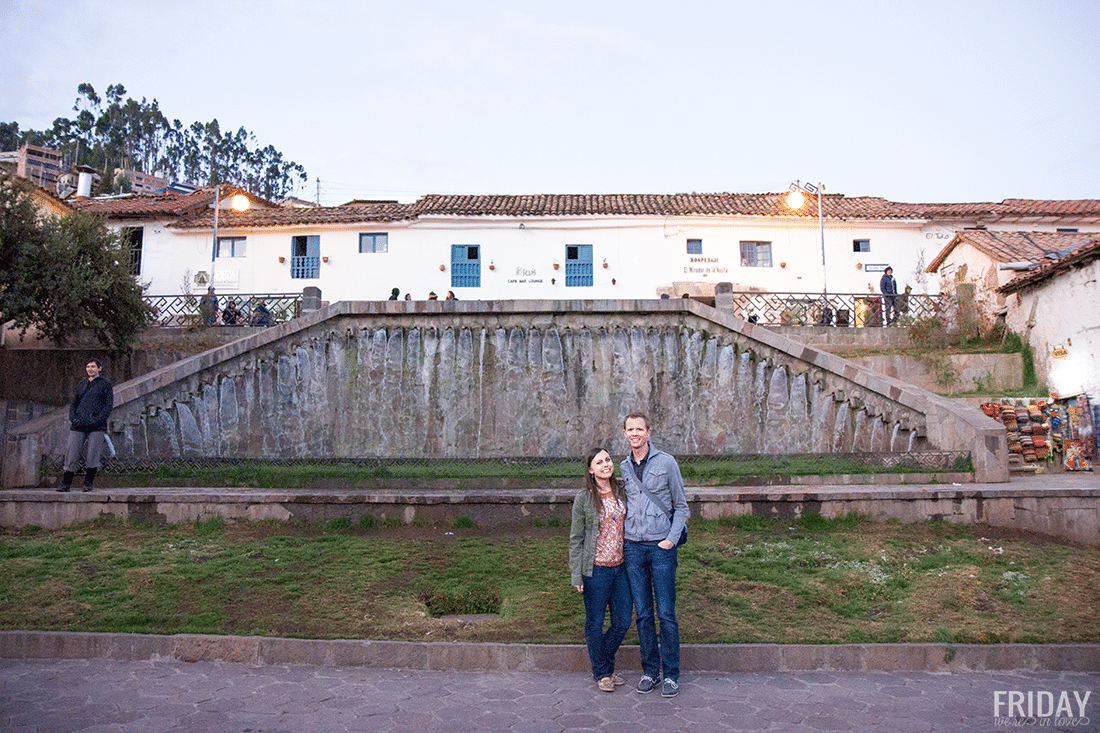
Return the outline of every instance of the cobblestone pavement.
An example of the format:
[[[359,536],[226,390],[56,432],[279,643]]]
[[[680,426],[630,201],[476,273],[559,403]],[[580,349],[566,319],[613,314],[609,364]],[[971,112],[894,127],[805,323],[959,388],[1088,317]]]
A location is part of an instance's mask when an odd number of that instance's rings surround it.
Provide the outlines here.
[[[435,732],[506,731],[557,733],[568,731],[636,732],[641,731],[884,731],[891,733],[922,731],[994,731],[1008,728],[1100,732],[1100,673],[894,673],[812,672],[792,674],[683,674],[679,696],[671,699],[634,693],[635,671],[627,671],[628,684],[612,694],[601,693],[584,674],[563,673],[438,672],[298,665],[262,666],[215,662],[1,659],[0,664],[0,730],[41,733],[201,731],[205,733],[295,733],[341,731]],[[1009,720],[1013,714],[1027,715],[1029,694],[1034,705],[1031,719]],[[1072,708],[1069,714],[1040,715],[1063,704]],[[1082,721],[1079,699],[1088,694]]]

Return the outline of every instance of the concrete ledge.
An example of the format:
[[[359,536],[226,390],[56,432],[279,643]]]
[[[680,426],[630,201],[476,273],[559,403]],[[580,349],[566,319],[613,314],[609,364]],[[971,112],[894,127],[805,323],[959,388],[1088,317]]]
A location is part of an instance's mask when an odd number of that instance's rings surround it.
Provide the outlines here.
[[[200,635],[165,636],[72,632],[0,631],[0,659],[71,659],[102,658],[129,661],[231,662],[258,665],[306,664],[320,666],[395,668],[422,670],[545,671],[589,672],[586,646],[576,645],[324,640]],[[740,645],[686,645],[681,649],[684,670],[735,673],[767,673],[817,671],[914,671],[959,672],[1020,670],[1052,672],[1094,672],[1100,668],[1100,645],[986,645],[904,644],[807,645],[744,644]],[[620,648],[619,665],[622,669],[638,669],[639,651],[635,646]]]
[[[0,526],[12,528],[34,525],[49,529],[106,516],[146,521],[175,523],[219,516],[230,520],[291,519],[322,521],[345,518],[355,522],[364,515],[401,521],[450,522],[463,515],[481,527],[552,520],[568,524],[575,488],[491,490],[475,489],[397,490],[245,489],[185,488],[110,489],[62,494],[46,489],[0,490]],[[880,484],[725,487],[689,487],[686,492],[693,518],[716,519],[749,515],[765,518],[793,519],[812,512],[829,519],[859,512],[878,520],[895,519],[912,522],[934,519],[960,523],[981,523],[1036,532],[1092,546],[1100,545],[1100,488],[1093,473],[1033,476],[1006,484]]]

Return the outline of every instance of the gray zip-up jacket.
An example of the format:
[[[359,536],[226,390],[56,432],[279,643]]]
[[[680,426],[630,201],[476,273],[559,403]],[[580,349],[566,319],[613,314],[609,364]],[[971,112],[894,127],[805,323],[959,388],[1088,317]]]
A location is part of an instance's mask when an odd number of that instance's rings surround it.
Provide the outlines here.
[[[689,512],[683,481],[677,461],[669,454],[657,449],[650,444],[649,452],[643,473],[643,482],[653,495],[664,504],[664,510],[656,506],[642,490],[635,473],[630,453],[621,463],[621,474],[625,483],[628,505],[623,537],[629,541],[655,541],[668,540],[677,544],[688,517]],[[665,510],[674,510],[671,524]]]

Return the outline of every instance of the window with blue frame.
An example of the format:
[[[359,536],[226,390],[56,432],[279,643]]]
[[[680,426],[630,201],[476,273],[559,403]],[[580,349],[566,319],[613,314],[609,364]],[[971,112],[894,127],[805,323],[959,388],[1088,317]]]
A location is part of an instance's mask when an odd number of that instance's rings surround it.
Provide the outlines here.
[[[359,233],[359,253],[388,253],[388,233]]]
[[[593,246],[589,244],[582,245],[566,245],[565,281],[566,287],[593,286],[593,256],[592,252]]]
[[[870,239],[855,239],[853,242],[853,252],[870,252]]]
[[[702,239],[686,239],[686,253],[689,255],[702,255]]]
[[[771,242],[753,241],[740,241],[741,267],[772,267],[772,261]]]
[[[452,245],[451,268],[451,287],[480,287],[480,245]]]
[[[231,257],[242,258],[246,256],[246,237],[218,237],[218,257]]]
[[[306,236],[292,236],[291,267],[291,277],[297,279],[314,279],[319,278],[320,263],[319,240],[319,235],[310,235]]]

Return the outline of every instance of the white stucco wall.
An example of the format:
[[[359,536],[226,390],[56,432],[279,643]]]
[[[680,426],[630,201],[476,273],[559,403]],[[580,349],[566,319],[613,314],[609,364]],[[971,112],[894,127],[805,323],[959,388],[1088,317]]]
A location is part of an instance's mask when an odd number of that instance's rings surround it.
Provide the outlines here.
[[[958,285],[963,283],[975,285],[975,303],[979,311],[983,331],[991,327],[996,321],[996,314],[1005,307],[1005,297],[996,293],[996,289],[1011,280],[1015,273],[1011,271],[999,269],[999,264],[983,251],[966,242],[960,242],[946,257],[937,272],[941,292],[952,294]]]
[[[820,231],[816,221],[769,218],[574,217],[482,218],[441,218],[373,225],[241,229],[220,228],[219,236],[246,236],[248,246],[244,258],[219,257],[215,263],[219,292],[297,292],[308,285],[321,288],[325,300],[386,299],[394,286],[423,300],[431,290],[442,298],[449,289],[462,299],[592,298],[653,298],[661,293],[711,295],[716,282],[730,281],[736,290],[820,293],[823,281]],[[834,293],[877,292],[881,271],[868,271],[867,265],[892,265],[900,288],[909,283],[920,293],[913,276],[925,241],[918,222],[855,222],[827,222],[825,233],[828,290]],[[150,284],[150,294],[179,294],[185,271],[209,271],[213,232],[178,229],[159,223],[145,225],[141,280]],[[320,235],[320,255],[327,258],[316,281],[290,278],[291,237],[301,235]],[[451,244],[475,244],[481,246],[481,288],[457,288],[451,286],[450,259]],[[593,245],[593,287],[565,288],[565,247],[576,243]],[[772,267],[748,267],[741,264],[740,241],[771,241]],[[361,232],[387,232],[390,250],[384,254],[359,254],[357,238]],[[687,239],[702,239],[702,255],[687,255]],[[871,252],[853,252],[854,239],[870,239]],[[935,254],[925,250],[925,260]]]
[[[1084,267],[1067,272],[1034,288],[1008,295],[1008,328],[1021,334],[1027,332],[1029,320],[1034,322],[1030,332],[1030,343],[1034,349],[1037,378],[1047,383],[1051,391],[1061,396],[1071,396],[1084,393],[1092,400],[1100,399],[1100,312],[1097,308],[1100,298],[1097,280],[1100,275],[1100,261],[1095,260]],[[1063,358],[1054,358],[1051,353],[1056,346],[1063,346],[1069,354]]]
[[[653,298],[661,293],[711,295],[716,282],[729,281],[738,290],[807,293],[821,293],[825,273],[830,293],[877,293],[882,265],[892,265],[899,291],[909,284],[916,293],[939,293],[940,281],[922,269],[954,235],[955,229],[948,224],[917,221],[825,221],[826,273],[822,271],[820,231],[816,219],[769,217],[648,217],[639,216],[537,217],[425,217],[412,222],[243,229],[220,227],[219,236],[246,236],[246,257],[216,259],[218,291],[249,293],[299,292],[306,286],[320,287],[324,300],[386,299],[394,286],[423,300],[431,290],[442,298],[451,289],[462,299]],[[213,231],[175,229],[166,222],[145,223],[141,279],[153,294],[179,294],[185,273],[193,274],[210,270]],[[320,235],[320,256],[328,258],[315,281],[290,278],[291,237],[302,235]],[[480,288],[456,288],[451,286],[450,255],[452,244],[479,244],[482,267]],[[565,288],[565,247],[576,243],[593,245],[593,287]],[[957,248],[950,263],[967,264],[968,282],[981,272],[979,290],[991,290],[1008,279],[994,270],[988,284],[990,259],[972,248]],[[740,241],[766,241],[772,244],[772,268],[741,266]],[[362,232],[386,232],[390,250],[384,254],[359,254],[358,235]],[[687,239],[702,239],[702,256],[686,254]],[[853,252],[853,240],[870,239],[870,252]],[[112,226],[141,225],[137,222],[112,221]]]

